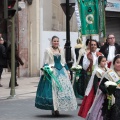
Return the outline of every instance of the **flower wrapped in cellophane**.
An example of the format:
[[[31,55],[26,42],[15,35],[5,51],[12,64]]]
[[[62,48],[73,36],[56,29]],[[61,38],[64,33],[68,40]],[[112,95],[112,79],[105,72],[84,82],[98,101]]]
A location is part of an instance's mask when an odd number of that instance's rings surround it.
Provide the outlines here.
[[[78,80],[79,78],[82,67],[83,66],[77,65],[76,66],[72,66],[71,71],[75,72],[75,79]]]
[[[53,70],[51,66],[47,65],[41,68],[41,69],[44,73],[45,74],[52,74],[53,72]]]
[[[73,72],[80,71],[82,68],[82,66],[78,65],[74,66],[72,66],[71,71],[75,71]]]
[[[58,88],[62,91],[62,87],[57,78],[53,73],[53,67],[49,65],[47,65],[41,68],[42,72],[43,70],[44,76],[44,80],[47,80],[51,82],[52,83],[51,79],[52,80],[54,80]]]
[[[107,89],[108,95],[107,94],[108,104],[108,109],[110,109],[112,104],[112,94],[114,93],[117,86],[118,85],[114,82],[110,81],[107,81],[104,83]]]

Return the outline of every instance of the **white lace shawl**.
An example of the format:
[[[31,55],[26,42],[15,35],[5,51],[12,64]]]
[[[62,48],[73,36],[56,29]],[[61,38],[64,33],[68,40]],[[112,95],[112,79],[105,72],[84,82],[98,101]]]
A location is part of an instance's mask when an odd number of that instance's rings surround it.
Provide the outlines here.
[[[85,96],[88,96],[92,88],[94,79],[94,77],[96,74],[98,78],[102,78],[103,74],[104,76],[105,71],[98,67],[96,67],[93,72],[88,84],[85,92]],[[108,69],[107,67],[106,69]]]
[[[54,54],[51,48],[47,48],[44,53],[44,57],[43,62],[44,60],[43,65],[46,64],[53,65],[54,67],[54,57],[53,56]],[[61,58],[61,64],[64,65],[66,64],[65,59],[64,50],[63,50],[60,48],[59,47]]]
[[[86,53],[86,46],[84,46],[79,50],[79,54],[78,59],[76,63],[76,65],[78,65],[80,61],[82,56]]]

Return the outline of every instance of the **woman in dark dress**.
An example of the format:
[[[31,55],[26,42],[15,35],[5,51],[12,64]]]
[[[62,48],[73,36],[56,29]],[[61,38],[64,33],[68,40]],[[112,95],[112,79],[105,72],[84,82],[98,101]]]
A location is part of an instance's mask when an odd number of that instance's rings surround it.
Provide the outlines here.
[[[78,60],[79,52],[79,51],[82,47],[83,46],[80,38],[78,38],[77,41],[77,46],[76,44],[75,49],[76,61]]]
[[[80,97],[78,98],[83,98],[85,93],[86,87],[86,83],[87,85],[86,80],[88,79],[87,72],[83,69],[82,68],[81,73],[77,82],[77,87],[76,85],[77,93]],[[87,45],[83,46],[82,47],[79,51],[79,55],[76,63],[77,65],[81,65],[82,67],[83,63],[83,58],[84,54],[86,54],[90,52],[90,43],[89,45],[90,41],[89,39],[86,40],[86,44]]]
[[[74,78],[73,76],[74,80],[72,82],[74,91],[76,98],[81,98],[82,99],[84,97],[80,95],[79,92],[79,86],[80,88],[78,81],[75,77],[75,72],[73,72],[73,74]],[[79,54],[80,49],[83,47],[82,42],[80,38],[78,38],[77,41],[77,43],[74,50],[75,50],[76,62],[78,60]]]

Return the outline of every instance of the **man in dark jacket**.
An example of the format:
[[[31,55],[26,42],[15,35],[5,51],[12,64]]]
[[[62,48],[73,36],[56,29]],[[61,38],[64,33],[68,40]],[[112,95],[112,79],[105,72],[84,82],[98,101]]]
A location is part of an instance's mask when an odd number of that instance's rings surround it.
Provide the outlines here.
[[[3,70],[4,67],[7,66],[7,58],[5,46],[3,45],[4,43],[4,41],[2,37],[0,37],[0,87],[2,87],[1,82],[1,77]]]
[[[108,63],[108,67],[110,67],[112,61],[116,54],[120,54],[120,46],[116,43],[115,42],[115,38],[114,34],[109,34],[107,37],[106,43],[100,48],[100,52],[107,58]]]

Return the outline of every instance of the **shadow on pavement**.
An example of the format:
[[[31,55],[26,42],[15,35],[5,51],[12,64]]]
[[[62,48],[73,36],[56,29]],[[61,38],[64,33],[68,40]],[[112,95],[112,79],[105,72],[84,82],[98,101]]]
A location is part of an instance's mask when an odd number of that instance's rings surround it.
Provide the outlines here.
[[[53,116],[52,114],[50,115],[38,115],[34,117],[43,118],[69,118],[74,116],[70,115],[67,115],[63,114],[65,115],[61,114],[59,115],[61,116],[56,117],[58,116]]]

